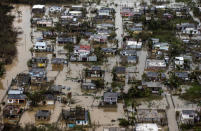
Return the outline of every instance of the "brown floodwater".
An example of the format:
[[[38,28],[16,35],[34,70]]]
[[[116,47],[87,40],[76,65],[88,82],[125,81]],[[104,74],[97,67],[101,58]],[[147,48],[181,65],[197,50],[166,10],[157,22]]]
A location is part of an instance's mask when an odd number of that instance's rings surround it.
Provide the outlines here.
[[[25,72],[28,70],[27,65],[27,61],[31,58],[31,54],[29,50],[32,46],[34,44],[32,44],[30,35],[31,35],[31,27],[30,23],[31,13],[31,7],[26,5],[14,5],[15,8],[12,10],[11,14],[15,16],[17,16],[16,17],[13,23],[13,27],[16,28],[21,28],[23,33],[18,36],[18,42],[16,43],[17,49],[17,54],[15,58],[13,58],[13,62],[11,65],[7,65],[6,68],[6,73],[4,77],[3,77],[1,81],[3,85],[4,90],[0,90],[0,94],[1,101],[5,94],[8,87],[9,86],[12,79],[12,78],[16,78],[15,77],[18,73]],[[19,18],[17,13],[17,11],[21,11],[22,13],[22,14]]]

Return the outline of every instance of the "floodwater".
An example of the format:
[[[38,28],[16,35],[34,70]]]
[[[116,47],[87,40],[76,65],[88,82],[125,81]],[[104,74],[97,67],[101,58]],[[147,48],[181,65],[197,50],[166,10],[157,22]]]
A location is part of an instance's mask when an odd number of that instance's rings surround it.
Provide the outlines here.
[[[47,73],[48,77],[55,77],[55,84],[59,85],[63,85],[67,87],[70,87],[70,91],[63,89],[64,93],[72,92],[72,99],[75,100],[75,104],[69,105],[71,106],[65,105],[61,105],[60,103],[56,103],[53,111],[51,112],[52,114],[50,122],[56,122],[58,119],[62,108],[68,109],[77,105],[81,105],[90,111],[92,123],[100,126],[100,128],[95,130],[99,131],[103,129],[103,126],[107,126],[111,125],[114,126],[118,126],[118,118],[123,118],[125,117],[123,108],[123,104],[118,104],[118,108],[114,111],[107,111],[98,108],[98,104],[100,103],[101,99],[95,99],[95,97],[101,97],[104,91],[99,92],[95,94],[86,95],[82,92],[80,87],[80,83],[65,79],[68,77],[81,79],[83,75],[82,73],[84,68],[87,68],[83,64],[79,63],[69,63],[68,67],[65,65],[62,71],[52,71],[51,64],[48,64],[47,71],[49,72]],[[21,17],[16,17],[13,26],[16,28],[22,28],[23,33],[18,36],[17,49],[18,52],[16,56],[13,61],[13,64],[6,66],[7,71],[2,81],[5,90],[0,90],[1,98],[5,95],[12,78],[15,78],[17,74],[28,71],[27,62],[32,57],[31,54],[30,49],[33,45],[37,38],[41,36],[41,32],[36,31],[36,29],[31,27],[30,18],[31,20],[31,7],[26,5],[15,5],[15,8],[12,13],[13,15],[18,16],[17,11],[21,11]],[[116,56],[108,58],[108,62],[105,63],[102,67],[106,72],[105,78],[106,82],[111,83],[112,81],[112,76],[111,72],[114,66],[119,65],[120,60],[119,56]],[[24,126],[26,124],[31,123],[35,123],[34,116],[35,112],[33,111],[31,112],[25,112],[22,116],[20,121],[20,125]],[[45,54],[50,60],[53,55],[50,54]],[[56,50],[63,50],[63,47],[56,47]],[[57,57],[65,57],[63,56],[58,54],[57,53]],[[111,122],[111,120],[115,120],[115,122]],[[33,54],[36,55],[42,55],[40,54]]]
[[[15,5],[15,10],[14,8],[11,14],[15,16],[17,16],[16,17],[13,24],[14,28],[22,28],[23,33],[18,36],[17,49],[17,56],[13,59],[13,63],[10,65],[6,66],[6,73],[3,79],[1,80],[4,88],[3,90],[0,90],[0,96],[1,100],[2,100],[11,81],[18,73],[24,72],[28,70],[27,65],[27,61],[31,58],[31,54],[29,50],[32,46],[31,37],[30,38],[31,33],[30,22],[31,14],[30,10],[30,6],[20,5]],[[18,15],[16,10],[21,11],[22,13],[21,17],[17,17]]]

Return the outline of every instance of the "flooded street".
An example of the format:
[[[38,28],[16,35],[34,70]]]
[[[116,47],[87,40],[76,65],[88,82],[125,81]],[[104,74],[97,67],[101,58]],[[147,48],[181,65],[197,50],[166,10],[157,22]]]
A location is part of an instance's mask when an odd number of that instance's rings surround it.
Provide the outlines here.
[[[15,17],[16,16],[13,26],[16,28],[22,28],[23,33],[18,36],[17,49],[17,55],[14,59],[12,64],[7,66],[6,67],[6,72],[5,77],[1,80],[3,84],[4,90],[1,90],[0,92],[1,96],[0,94],[1,101],[2,100],[11,81],[18,73],[25,72],[28,70],[27,63],[27,61],[31,58],[31,54],[29,49],[31,48],[33,44],[31,41],[31,36],[30,38],[31,32],[31,23],[30,25],[31,11],[30,6],[20,5],[16,5],[15,8],[12,13]],[[16,9],[22,12],[22,17],[17,17],[17,14],[15,9]]]

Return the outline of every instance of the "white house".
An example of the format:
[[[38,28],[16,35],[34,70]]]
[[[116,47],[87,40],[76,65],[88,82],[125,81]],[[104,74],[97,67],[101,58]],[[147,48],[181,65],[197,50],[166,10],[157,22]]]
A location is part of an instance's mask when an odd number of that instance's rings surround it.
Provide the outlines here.
[[[141,41],[137,42],[139,41],[126,41],[126,44],[129,48],[140,49],[142,48],[142,42]]]
[[[18,95],[23,94],[23,90],[9,90],[8,93],[8,95]]]
[[[47,50],[47,46],[46,42],[36,42],[33,49],[35,50],[39,50],[43,51]]]
[[[141,124],[136,124],[136,128],[135,131],[158,131],[161,129],[159,128],[158,128],[157,124],[151,123],[139,123]]]
[[[180,122],[184,124],[190,124],[194,123],[194,121],[197,115],[194,110],[182,110],[180,113]]]
[[[184,64],[184,57],[175,57],[175,66],[183,66]]]
[[[184,29],[182,33],[185,34],[186,34],[191,35],[189,34],[195,35],[200,34],[200,30],[199,32],[197,29],[189,27],[190,28],[185,28],[185,31]]]
[[[78,16],[76,17],[82,16],[82,11],[69,11],[69,14],[72,16]]]
[[[49,12],[52,13],[61,12],[62,11],[62,7],[57,6],[53,6],[49,8]]]
[[[41,13],[45,12],[45,5],[33,5],[32,10],[32,12],[37,13]]]

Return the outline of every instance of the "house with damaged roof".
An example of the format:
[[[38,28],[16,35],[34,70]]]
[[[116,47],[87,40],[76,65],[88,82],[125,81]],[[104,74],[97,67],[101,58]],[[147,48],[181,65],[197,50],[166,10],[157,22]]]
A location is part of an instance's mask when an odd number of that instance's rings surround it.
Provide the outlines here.
[[[48,110],[38,110],[35,115],[35,120],[38,121],[42,122],[43,121],[49,121],[51,116],[51,112]]]
[[[89,111],[82,107],[74,107],[76,108],[71,108],[68,110],[64,110],[63,108],[62,113],[62,118],[65,122],[66,124],[69,128],[73,128],[73,127],[81,125],[81,126],[85,126],[90,124],[89,121],[90,117],[89,119]]]
[[[103,78],[104,76],[104,70],[100,69],[102,68],[98,66],[94,66],[90,69],[85,69],[84,71],[86,79],[87,78]]]

